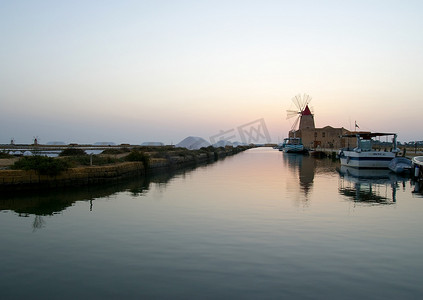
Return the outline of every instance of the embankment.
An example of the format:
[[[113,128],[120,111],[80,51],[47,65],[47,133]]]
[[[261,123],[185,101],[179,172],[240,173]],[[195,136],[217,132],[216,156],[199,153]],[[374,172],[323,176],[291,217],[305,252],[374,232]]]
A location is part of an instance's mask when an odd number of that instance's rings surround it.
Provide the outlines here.
[[[137,176],[142,176],[148,173],[166,172],[168,170],[176,170],[191,166],[198,164],[210,163],[222,158],[242,152],[250,147],[240,147],[234,148],[228,147],[226,148],[217,148],[213,151],[198,153],[189,151],[182,156],[164,155],[164,158],[151,158],[147,167],[141,162],[124,162],[101,166],[88,166],[72,168],[62,172],[57,176],[42,175],[33,170],[0,170],[0,191],[38,189],[68,187],[73,186],[80,186],[118,181],[122,179]]]

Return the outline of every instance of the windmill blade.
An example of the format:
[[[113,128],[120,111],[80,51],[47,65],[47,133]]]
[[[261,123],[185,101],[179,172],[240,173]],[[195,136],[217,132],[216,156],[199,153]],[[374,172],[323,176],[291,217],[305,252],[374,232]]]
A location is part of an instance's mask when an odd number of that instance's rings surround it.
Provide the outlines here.
[[[298,109],[299,110],[301,111],[302,105],[301,101],[302,102],[301,96],[300,94],[297,95],[292,98],[292,100],[293,102]]]
[[[291,128],[291,131],[295,131],[296,128],[298,123],[299,123],[300,117],[299,115],[298,117],[295,121]]]
[[[304,93],[303,95],[299,94],[292,98],[292,100],[296,107],[298,108],[299,112],[302,112],[311,101],[312,99],[312,97],[307,94]]]
[[[305,106],[305,100],[303,95],[302,98],[300,94],[299,96],[300,96],[299,104],[300,102],[300,111],[302,112],[304,110]]]
[[[301,106],[300,107],[301,112],[305,109],[306,105],[306,97],[308,96],[307,94],[303,94],[302,98],[300,95],[301,98],[300,101]]]
[[[292,110],[288,110],[286,111],[287,113],[287,119],[289,119],[293,117],[298,115],[299,113],[298,111]]]
[[[303,94],[303,97],[301,102],[302,106],[301,107],[301,111],[305,111],[304,110],[309,103],[311,102],[312,98],[312,97],[307,94]]]
[[[305,93],[303,97],[305,102],[308,103],[312,100],[312,97],[310,95],[306,94]]]

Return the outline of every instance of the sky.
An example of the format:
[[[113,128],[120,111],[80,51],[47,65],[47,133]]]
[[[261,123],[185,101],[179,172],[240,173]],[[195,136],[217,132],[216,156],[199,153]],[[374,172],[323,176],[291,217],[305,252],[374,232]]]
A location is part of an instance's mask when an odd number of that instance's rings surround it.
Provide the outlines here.
[[[309,94],[312,98],[310,105],[314,109],[316,127],[332,126],[353,129],[356,121],[362,130],[398,133],[399,141],[423,140],[423,1],[285,1],[281,0],[239,1],[45,1],[0,1],[0,112],[0,143],[31,143],[36,136],[41,144],[56,141],[79,143],[109,142],[137,144],[152,141],[175,144],[188,136],[199,136],[208,140],[222,131],[229,132],[234,141],[242,139],[239,129],[260,124],[274,143],[286,137],[293,124],[293,119],[286,120],[286,110],[296,108],[291,100],[297,94]]]

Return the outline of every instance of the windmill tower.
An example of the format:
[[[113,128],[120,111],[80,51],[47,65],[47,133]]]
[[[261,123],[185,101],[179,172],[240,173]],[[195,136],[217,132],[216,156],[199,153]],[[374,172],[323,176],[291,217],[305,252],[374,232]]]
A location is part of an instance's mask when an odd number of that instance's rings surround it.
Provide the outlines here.
[[[292,98],[292,100],[298,110],[287,110],[287,119],[290,119],[294,117],[297,117],[290,131],[295,132],[297,131],[296,127],[299,122],[299,126],[298,130],[309,129],[315,129],[314,116],[310,109],[308,105],[312,99],[309,95],[306,94],[302,95],[300,94]]]

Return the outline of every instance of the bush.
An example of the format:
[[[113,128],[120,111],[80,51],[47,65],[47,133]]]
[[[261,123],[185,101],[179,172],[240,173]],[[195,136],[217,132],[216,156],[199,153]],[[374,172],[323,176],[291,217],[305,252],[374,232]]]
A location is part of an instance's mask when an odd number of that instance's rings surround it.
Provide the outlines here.
[[[54,176],[59,174],[63,171],[67,170],[69,168],[69,164],[65,161],[61,159],[55,159],[50,157],[42,156],[29,156],[27,157],[23,157],[12,166],[12,169],[33,170],[37,171],[40,175],[47,175]]]
[[[124,147],[125,148],[115,148],[107,149],[101,152],[103,153],[101,154],[116,155],[130,152],[130,150],[128,148]]]
[[[0,151],[0,159],[4,159],[13,158],[14,156],[2,151]]]
[[[92,165],[96,165],[97,166],[110,164],[119,162],[119,159],[114,158],[110,157],[104,157],[96,155],[92,155],[90,158],[90,155],[85,155],[81,156],[69,156],[63,159],[68,162],[71,167],[84,166],[90,166],[91,164],[91,158],[92,160]]]
[[[61,156],[76,156],[87,155],[84,150],[76,148],[68,148],[64,150],[58,155]]]
[[[126,161],[139,161],[143,162],[145,169],[149,168],[150,159],[149,156],[142,152],[137,150],[132,150],[125,158]]]

